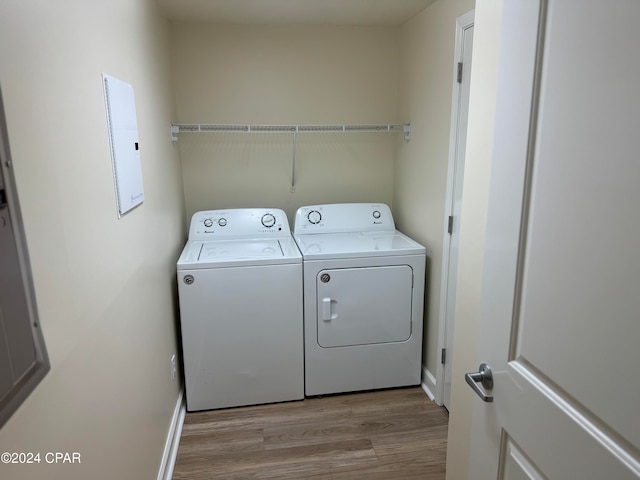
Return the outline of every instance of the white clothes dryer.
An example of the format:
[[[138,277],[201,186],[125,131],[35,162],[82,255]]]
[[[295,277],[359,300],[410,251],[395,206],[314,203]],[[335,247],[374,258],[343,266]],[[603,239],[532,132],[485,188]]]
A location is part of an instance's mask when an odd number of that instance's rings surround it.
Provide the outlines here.
[[[302,273],[302,258],[292,237],[285,212],[278,209],[230,209],[197,212],[192,216],[188,240],[177,263],[177,272],[187,409],[191,411],[304,399]]]
[[[331,204],[301,207],[295,215],[294,237],[303,255],[304,294],[305,392],[307,396],[421,384],[421,370],[425,263],[425,248],[397,230],[388,206],[383,204]]]

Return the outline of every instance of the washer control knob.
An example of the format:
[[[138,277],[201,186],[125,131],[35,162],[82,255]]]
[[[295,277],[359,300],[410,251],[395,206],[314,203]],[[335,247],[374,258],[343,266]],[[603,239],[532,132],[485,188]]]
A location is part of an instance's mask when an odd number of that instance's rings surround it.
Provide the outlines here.
[[[266,214],[262,217],[261,221],[264,226],[268,228],[272,227],[276,224],[276,219],[274,215],[272,214]]]
[[[373,216],[375,219],[379,219],[381,216],[381,212],[377,210],[373,211]]]
[[[220,218],[218,221],[218,225],[221,227],[223,227],[227,225],[227,221],[226,218]]]
[[[313,210],[309,212],[307,216],[310,223],[313,224],[318,224],[322,220],[322,216],[320,212],[315,210]]]
[[[213,223],[212,219],[208,218],[204,220],[204,226],[208,228],[212,226],[213,224]]]

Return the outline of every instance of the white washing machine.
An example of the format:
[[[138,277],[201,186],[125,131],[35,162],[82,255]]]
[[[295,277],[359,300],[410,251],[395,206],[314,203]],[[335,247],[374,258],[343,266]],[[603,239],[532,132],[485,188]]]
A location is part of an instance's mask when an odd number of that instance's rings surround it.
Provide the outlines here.
[[[191,411],[304,399],[302,265],[302,258],[291,235],[286,213],[278,209],[230,209],[197,212],[192,216],[188,240],[177,263],[177,272],[187,409]]]
[[[331,204],[301,207],[295,215],[294,237],[303,255],[304,287],[305,391],[307,396],[421,384],[421,368],[425,263],[425,248],[397,230],[388,206],[383,204]]]

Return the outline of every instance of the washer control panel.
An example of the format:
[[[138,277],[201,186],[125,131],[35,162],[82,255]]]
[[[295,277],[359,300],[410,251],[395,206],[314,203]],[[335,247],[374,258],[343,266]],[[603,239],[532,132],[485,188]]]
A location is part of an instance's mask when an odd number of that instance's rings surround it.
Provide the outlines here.
[[[391,231],[396,229],[390,208],[385,204],[377,204],[357,203],[355,204],[332,204],[300,207],[296,214],[294,225],[294,234],[340,233],[345,232]]]
[[[280,209],[227,209],[225,210],[218,210],[200,211],[193,214],[191,221],[189,233],[189,241],[200,240],[212,240],[220,238],[247,238],[280,237],[290,236],[290,230],[288,220],[284,211]]]

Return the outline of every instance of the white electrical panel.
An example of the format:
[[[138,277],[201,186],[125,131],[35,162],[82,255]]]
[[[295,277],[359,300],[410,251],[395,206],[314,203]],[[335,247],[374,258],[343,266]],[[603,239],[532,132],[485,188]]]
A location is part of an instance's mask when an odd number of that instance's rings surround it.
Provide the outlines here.
[[[118,217],[120,217],[143,202],[144,198],[142,174],[133,86],[103,73],[103,79],[109,131],[114,178],[117,196]]]

